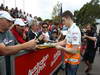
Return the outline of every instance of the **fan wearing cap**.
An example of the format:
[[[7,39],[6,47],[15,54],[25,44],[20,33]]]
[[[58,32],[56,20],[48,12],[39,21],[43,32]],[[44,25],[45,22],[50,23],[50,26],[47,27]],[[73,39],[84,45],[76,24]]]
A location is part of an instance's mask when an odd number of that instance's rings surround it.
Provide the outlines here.
[[[8,12],[4,11],[0,11],[0,19],[3,21],[0,21],[0,30],[2,31],[6,31],[10,29],[8,28],[12,26],[11,25],[13,24],[13,22],[15,19],[10,16]],[[3,26],[1,23],[4,21]],[[1,29],[2,29],[3,30],[1,30]]]
[[[36,40],[32,39],[34,40],[31,40],[28,42],[21,44],[17,44],[16,40],[12,34],[9,30],[12,25],[14,20],[10,15],[8,12],[4,11],[0,11],[0,55],[5,55],[14,54],[19,51],[24,49],[29,50],[26,48],[34,48],[36,45]]]
[[[24,34],[23,36],[25,29],[25,27],[26,25],[22,19],[18,18],[17,18],[14,23],[14,25],[12,29],[11,28],[12,33],[15,37],[18,42],[21,43],[25,43],[26,41],[24,38]]]
[[[51,31],[50,40],[56,41],[58,37],[58,30],[56,29],[54,29]]]
[[[64,38],[63,34],[56,28],[53,28],[51,32],[50,39],[51,40],[55,42],[57,42],[63,40]]]

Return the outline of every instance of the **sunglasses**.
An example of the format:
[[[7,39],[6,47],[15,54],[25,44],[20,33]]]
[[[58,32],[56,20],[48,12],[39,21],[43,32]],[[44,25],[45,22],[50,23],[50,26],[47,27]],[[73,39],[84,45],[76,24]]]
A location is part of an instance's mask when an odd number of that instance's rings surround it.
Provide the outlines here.
[[[16,25],[20,27],[26,27],[24,26]]]
[[[44,28],[49,28],[47,27],[41,27]]]

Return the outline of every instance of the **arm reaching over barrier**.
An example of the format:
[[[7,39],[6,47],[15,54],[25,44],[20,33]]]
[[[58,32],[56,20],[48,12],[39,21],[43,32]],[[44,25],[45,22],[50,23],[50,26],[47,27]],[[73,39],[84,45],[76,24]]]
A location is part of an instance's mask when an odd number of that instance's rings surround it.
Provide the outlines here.
[[[36,46],[36,40],[32,39],[34,40],[30,40],[30,41],[25,43],[12,46],[7,46],[5,45],[6,44],[0,43],[0,55],[6,55],[13,54],[19,51],[24,49],[29,50],[26,48],[31,48]]]

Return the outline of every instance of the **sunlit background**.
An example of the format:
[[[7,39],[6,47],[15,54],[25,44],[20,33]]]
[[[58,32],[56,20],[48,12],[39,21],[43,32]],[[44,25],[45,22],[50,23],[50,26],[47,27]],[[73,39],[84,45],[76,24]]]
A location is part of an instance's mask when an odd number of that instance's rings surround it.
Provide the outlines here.
[[[12,8],[18,7],[18,9],[21,9],[26,12],[32,14],[32,16],[38,16],[44,19],[49,18],[50,20],[52,13],[53,8],[57,3],[58,1],[62,3],[63,12],[65,10],[71,10],[73,12],[76,10],[80,9],[84,4],[92,0],[0,0],[0,5],[2,2],[5,6],[9,6],[7,7],[11,9]]]

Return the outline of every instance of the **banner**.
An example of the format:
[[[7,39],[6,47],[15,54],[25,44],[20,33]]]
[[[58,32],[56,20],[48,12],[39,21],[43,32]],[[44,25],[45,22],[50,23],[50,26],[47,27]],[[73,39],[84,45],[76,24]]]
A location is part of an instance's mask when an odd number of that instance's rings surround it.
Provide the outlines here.
[[[60,66],[62,62],[61,51],[59,51],[54,48],[47,48],[49,49],[45,49],[33,52],[35,51],[32,51],[32,52],[19,56],[18,55],[15,59],[15,74],[18,75],[51,75],[49,74],[53,75],[52,74],[54,71],[56,69]]]

